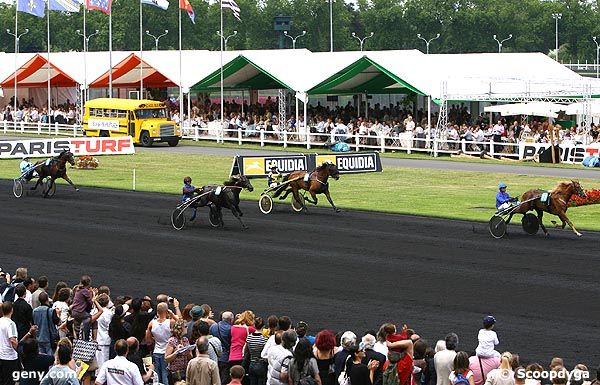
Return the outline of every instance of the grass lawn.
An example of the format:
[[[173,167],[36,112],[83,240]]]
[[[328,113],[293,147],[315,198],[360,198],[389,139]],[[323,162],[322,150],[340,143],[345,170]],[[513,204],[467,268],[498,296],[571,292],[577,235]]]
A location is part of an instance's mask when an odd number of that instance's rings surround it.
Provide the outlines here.
[[[509,185],[509,191],[514,195],[532,188],[551,189],[558,182],[556,178],[521,175],[450,171],[410,168],[385,168],[382,173],[351,175],[342,175],[339,181],[332,181],[330,187],[337,206],[350,209],[370,210],[470,220],[487,221],[493,213],[497,183],[502,180]],[[100,167],[95,170],[85,170],[69,169],[69,175],[74,182],[83,186],[104,187],[120,189],[132,189],[133,168],[136,170],[136,190],[179,194],[184,176],[191,175],[196,185],[222,182],[229,175],[232,159],[228,157],[154,152],[140,152],[134,155],[99,157]],[[569,209],[570,217],[579,228],[600,231],[600,204]],[[0,178],[11,179],[18,175],[19,159],[0,161]],[[263,179],[254,179],[253,184],[256,189],[252,193],[245,191],[241,194],[243,199],[257,201],[267,182]],[[584,188],[600,188],[600,181],[581,179]],[[322,196],[319,205],[327,205],[326,198]],[[59,189],[67,188],[62,181]],[[174,205],[178,202],[174,196]]]

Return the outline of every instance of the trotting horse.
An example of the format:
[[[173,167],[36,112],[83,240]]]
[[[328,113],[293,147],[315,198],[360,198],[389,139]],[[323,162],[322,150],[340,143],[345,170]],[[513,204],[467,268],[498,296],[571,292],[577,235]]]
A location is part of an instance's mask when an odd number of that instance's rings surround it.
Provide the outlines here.
[[[274,197],[279,197],[285,190],[285,194],[279,198],[284,200],[291,192],[298,203],[302,201],[299,194],[299,190],[307,190],[312,198],[305,197],[307,201],[316,205],[318,201],[317,194],[324,194],[336,213],[340,211],[335,205],[331,197],[328,187],[328,178],[331,177],[337,181],[339,178],[339,171],[334,163],[329,162],[325,162],[310,173],[308,177],[308,181],[304,181],[305,171],[294,171],[283,178],[283,182],[291,181],[274,192]]]
[[[57,156],[50,159],[36,162],[35,169],[37,171],[39,178],[35,185],[30,190],[35,190],[41,183],[42,185],[44,179],[48,177],[51,178],[49,182],[43,197],[46,198],[56,179],[61,178],[68,182],[77,191],[79,191],[78,187],[73,183],[67,175],[66,164],[67,162],[73,166],[75,163],[73,154],[68,150],[64,150]]]
[[[567,223],[577,236],[583,236],[576,229],[566,214],[571,196],[574,195],[584,198],[585,194],[579,182],[574,180],[561,182],[552,190],[548,192],[543,190],[536,189],[530,190],[524,193],[521,198],[521,203],[510,215],[506,223],[509,223],[513,215],[517,213],[524,214],[530,211],[536,210],[540,225],[547,237],[548,233],[542,221],[543,211],[557,216],[561,219],[563,230]],[[542,202],[542,196],[547,192],[549,195],[545,202]]]
[[[208,202],[213,203],[210,207],[211,212],[218,216],[221,228],[224,225],[221,208],[225,208],[230,209],[233,214],[238,220],[244,229],[248,228],[243,222],[241,218],[244,215],[239,207],[240,199],[239,197],[242,189],[246,189],[251,192],[253,191],[253,187],[247,176],[239,175],[233,175],[229,180],[224,182],[222,187],[213,185],[203,187],[201,193],[210,191],[207,197]]]

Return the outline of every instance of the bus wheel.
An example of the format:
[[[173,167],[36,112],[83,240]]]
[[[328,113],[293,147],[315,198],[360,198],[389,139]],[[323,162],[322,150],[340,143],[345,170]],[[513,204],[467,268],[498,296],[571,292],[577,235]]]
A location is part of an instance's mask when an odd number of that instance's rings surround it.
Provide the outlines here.
[[[174,147],[178,145],[179,141],[178,139],[176,140],[172,140],[168,141],[168,145],[172,147]]]
[[[152,146],[152,139],[147,131],[143,131],[140,135],[140,141],[143,147],[148,147]]]
[[[99,136],[100,137],[109,137],[110,135],[108,131],[100,131]]]

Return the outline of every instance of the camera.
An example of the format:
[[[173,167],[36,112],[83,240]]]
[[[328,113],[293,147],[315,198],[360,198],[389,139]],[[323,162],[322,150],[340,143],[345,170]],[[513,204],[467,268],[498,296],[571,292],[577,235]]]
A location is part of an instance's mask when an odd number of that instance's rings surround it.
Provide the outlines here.
[[[168,297],[168,301],[169,303],[173,303],[174,302],[174,298],[172,297]]]

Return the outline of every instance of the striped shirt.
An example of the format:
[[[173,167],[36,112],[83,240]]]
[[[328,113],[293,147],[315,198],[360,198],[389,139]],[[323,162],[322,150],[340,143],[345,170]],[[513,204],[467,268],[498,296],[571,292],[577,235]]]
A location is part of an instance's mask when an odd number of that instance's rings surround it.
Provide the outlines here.
[[[249,334],[246,339],[246,343],[250,354],[250,360],[254,363],[262,361],[261,354],[263,348],[267,341],[260,331],[256,331],[256,332]]]

